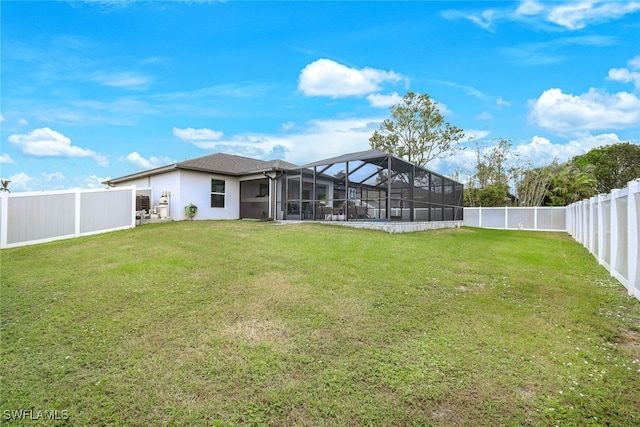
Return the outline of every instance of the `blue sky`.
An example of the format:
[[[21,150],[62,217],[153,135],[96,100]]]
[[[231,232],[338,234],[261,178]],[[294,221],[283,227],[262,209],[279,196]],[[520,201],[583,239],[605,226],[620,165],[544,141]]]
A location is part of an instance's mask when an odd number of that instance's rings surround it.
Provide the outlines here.
[[[640,142],[640,1],[582,1],[312,2],[237,2],[181,1],[142,2],[120,1],[0,2],[1,32],[0,176],[11,181],[11,192],[103,187],[100,181],[220,151],[262,159],[280,158],[300,164],[368,148],[368,138],[389,113],[388,108],[409,91],[430,94],[448,121],[466,131],[469,149],[455,157],[433,161],[428,168],[447,174],[473,167],[475,143],[490,144],[500,137],[511,141],[521,160],[536,166],[550,163],[556,156],[561,162],[596,147],[623,141]]]

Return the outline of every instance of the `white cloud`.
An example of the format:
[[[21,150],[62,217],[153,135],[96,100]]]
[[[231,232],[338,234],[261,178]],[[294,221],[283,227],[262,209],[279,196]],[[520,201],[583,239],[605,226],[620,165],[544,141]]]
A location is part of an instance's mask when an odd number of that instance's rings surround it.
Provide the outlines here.
[[[264,135],[236,135],[226,138],[222,132],[205,128],[198,129],[190,128],[182,129],[173,127],[173,134],[182,140],[202,149],[263,159],[285,158],[285,154],[292,147],[290,139],[276,136]]]
[[[109,164],[108,157],[100,154],[96,154],[94,157],[94,159],[99,166],[105,167],[109,166]]]
[[[9,190],[13,191],[13,189],[24,190],[28,188],[28,183],[34,179],[28,176],[25,172],[20,172],[20,173],[12,175],[8,178],[11,182],[9,186]]]
[[[471,12],[466,12],[459,10],[450,9],[442,12],[442,16],[446,19],[452,20],[459,19],[467,19],[483,29],[493,32],[493,23],[503,18],[505,11],[496,9],[488,9],[479,13]]]
[[[173,92],[154,95],[151,97],[154,99],[169,101],[180,100],[186,99],[192,101],[195,99],[204,99],[209,100],[213,97],[224,98],[245,98],[265,96],[273,87],[273,85],[260,82],[250,82],[227,84],[221,84],[202,88],[190,91]]]
[[[617,69],[614,68],[609,70],[608,75],[608,79],[610,80],[628,83],[633,82],[636,88],[640,89],[640,72],[631,71],[625,68]]]
[[[292,129],[296,126],[295,122],[289,121],[287,122],[286,122],[281,125],[281,129],[284,131],[287,131]]]
[[[497,11],[489,9],[480,13],[480,15],[469,15],[468,18],[469,19],[476,24],[481,27],[487,29],[491,28],[492,25],[497,14]]]
[[[45,182],[52,182],[63,181],[65,180],[65,176],[60,172],[54,172],[52,173],[42,173],[41,175]]]
[[[377,108],[384,108],[399,104],[402,100],[402,97],[396,92],[392,92],[394,93],[388,95],[378,94],[371,94],[366,97],[372,107]]]
[[[0,154],[0,164],[5,163],[7,164],[14,163],[14,161],[9,154],[5,153],[1,153],[3,154]]]
[[[0,112],[0,122],[2,122],[6,121],[6,120],[2,114]]]
[[[451,115],[452,113],[452,111],[448,109],[447,105],[436,101],[436,106],[441,114],[444,116]]]
[[[475,119],[480,120],[489,120],[493,118],[491,114],[488,112],[487,111],[483,111],[483,112],[475,116]]]
[[[516,11],[516,15],[536,15],[540,13],[544,10],[544,7],[536,1],[532,0],[526,0],[521,2]]]
[[[609,70],[607,78],[610,80],[624,82],[626,83],[633,82],[636,88],[636,89],[640,89],[640,71],[630,71],[633,70],[640,70],[640,55],[628,61],[628,65],[631,70],[627,68],[618,68],[620,69],[613,68]]]
[[[122,125],[130,125],[135,123],[140,117],[157,113],[163,111],[163,107],[138,100],[134,97],[127,97],[108,102],[89,100],[76,100],[62,106],[57,104],[34,104],[29,109],[36,115],[38,120],[44,122],[66,123],[83,126],[97,124]]]
[[[205,128],[200,129],[188,128],[182,129],[174,127],[173,130],[173,134],[181,140],[193,143],[196,142],[211,142],[219,140],[224,136],[223,132],[209,129]]]
[[[530,101],[531,110],[529,117],[532,122],[544,128],[559,132],[576,132],[588,130],[617,129],[638,126],[640,122],[640,100],[636,95],[624,92],[620,92],[616,94],[611,94],[592,88],[585,94],[577,96],[563,93],[559,88],[547,89],[537,100]]]
[[[331,60],[322,58],[307,65],[300,73],[298,89],[306,96],[328,96],[334,98],[353,96],[364,96],[381,90],[381,84],[386,82],[397,83],[405,78],[394,71],[385,71],[366,67],[361,69],[351,68]]]
[[[586,134],[577,138],[559,143],[553,143],[547,138],[539,136],[534,136],[530,142],[514,147],[515,152],[520,155],[523,159],[530,161],[532,166],[536,167],[550,164],[556,158],[561,162],[567,161],[575,156],[584,154],[594,148],[614,144],[621,142],[615,133],[606,133],[608,134],[592,135]]]
[[[439,84],[459,90],[463,91],[469,95],[479,99],[483,99],[487,96],[484,93],[474,87],[457,83],[455,82],[443,80],[434,80],[434,82]]]
[[[636,1],[581,0],[576,0],[568,2],[556,2],[527,0],[521,2],[517,7],[509,6],[497,9],[489,9],[481,11],[468,12],[457,10],[448,10],[442,13],[446,19],[467,19],[483,29],[493,32],[496,24],[501,21],[521,21],[528,22],[534,25],[547,24],[573,31],[584,28],[588,25],[611,21],[636,12],[640,10],[640,2]]]
[[[87,188],[103,188],[106,186],[105,185],[101,183],[110,180],[111,178],[110,176],[104,177],[99,177],[95,175],[91,175],[84,178],[84,187]]]
[[[463,139],[467,141],[473,141],[483,139],[487,137],[490,133],[491,132],[485,129],[479,130],[481,129],[465,129],[464,132],[464,137]]]
[[[126,160],[131,163],[145,169],[150,169],[169,164],[175,161],[167,157],[159,157],[151,156],[150,158],[146,159],[137,152],[132,152],[126,156]]]
[[[547,138],[539,136],[535,136],[528,142],[513,146],[507,161],[508,165],[519,165],[527,167],[537,167],[549,165],[555,159],[562,163],[576,156],[583,154],[594,148],[621,142],[615,133],[608,133],[594,136],[587,134],[568,140],[553,142]],[[476,166],[477,162],[475,145],[467,144],[467,149],[451,157],[444,159],[437,159],[430,163],[428,167],[433,170],[446,175],[456,171],[460,172],[463,178],[468,177]],[[481,140],[480,145],[486,150],[493,148],[493,143],[485,146]],[[474,132],[470,130],[466,130],[467,135]],[[488,134],[485,134],[476,139],[482,139]]]
[[[476,153],[470,146],[466,146],[466,149],[458,152],[454,155],[443,159],[441,158],[437,158],[431,161],[427,166],[428,169],[442,174],[446,176],[450,176],[457,171],[462,177],[467,176],[473,173],[473,170],[477,162]],[[471,140],[482,139],[489,133],[486,132]],[[466,130],[464,134],[473,135],[475,131],[471,130]]]
[[[105,86],[129,89],[145,89],[152,79],[148,76],[141,75],[133,72],[122,72],[110,74],[101,72],[89,78],[89,81],[93,81]]]
[[[235,135],[218,139],[196,139],[196,135],[207,135],[208,129],[199,129],[191,134],[192,138],[187,141],[204,150],[246,156],[261,159],[283,159],[299,165],[340,155],[346,152],[356,152],[370,149],[369,139],[373,133],[379,126],[383,119],[378,117],[364,118],[357,118],[326,120],[313,120],[304,124],[296,125],[296,132],[283,135]],[[490,132],[486,130],[464,130],[470,140],[485,138]],[[446,167],[449,163],[435,163],[433,165]],[[431,169],[438,170],[434,166],[430,165]],[[463,162],[469,164],[467,159]]]
[[[369,139],[372,134],[379,126],[383,119],[376,118],[354,118],[352,119],[330,120],[314,120],[307,123],[307,127],[298,134],[289,136],[286,156],[286,160],[301,165],[312,161],[316,161],[350,152],[369,150]]]
[[[70,139],[62,134],[45,127],[45,128],[36,129],[25,134],[13,134],[9,136],[8,141],[17,145],[24,154],[42,157],[47,156],[58,157],[93,157],[96,162],[103,167],[109,164],[106,157],[91,150],[72,145]]]
[[[258,134],[236,135],[223,138],[222,133],[208,129],[173,129],[176,135],[176,130],[185,132],[178,132],[180,138],[204,150],[228,153],[262,159],[283,159],[296,164],[302,164],[354,151],[361,151],[369,149],[369,138],[373,132],[379,125],[382,119],[361,119],[327,120],[314,120],[307,123],[303,126],[296,126],[297,132],[284,135],[274,135]]]
[[[507,101],[500,97],[498,97],[496,101],[496,103],[499,107],[504,106],[510,106],[511,104]]]
[[[543,42],[528,43],[502,48],[501,51],[519,65],[544,65],[564,62],[570,58],[564,53],[556,53],[559,51],[566,52],[568,47],[577,46],[600,47],[605,47],[614,45],[619,42],[613,36],[593,35],[583,35],[579,36],[556,38]]]
[[[606,22],[617,19],[627,14],[633,13],[640,10],[640,2],[635,1],[629,2],[612,2],[596,0],[584,0],[572,2],[568,4],[554,5],[546,9],[546,18],[548,21],[571,30],[576,30],[581,29],[591,23]]]
[[[26,119],[22,118],[21,117],[18,121],[18,124],[21,125],[28,125],[28,121]]]

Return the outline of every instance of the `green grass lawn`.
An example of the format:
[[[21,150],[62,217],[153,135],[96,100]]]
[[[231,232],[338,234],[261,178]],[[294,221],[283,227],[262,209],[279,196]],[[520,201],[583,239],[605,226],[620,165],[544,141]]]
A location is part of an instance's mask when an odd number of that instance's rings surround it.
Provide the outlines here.
[[[0,404],[3,423],[14,410],[32,410],[24,424],[45,411],[65,411],[56,423],[74,425],[381,425],[638,425],[640,421],[640,303],[602,269],[588,251],[563,233],[457,229],[397,234],[316,224],[279,225],[275,223],[242,221],[188,221],[147,225],[131,230],[1,251],[1,354]]]

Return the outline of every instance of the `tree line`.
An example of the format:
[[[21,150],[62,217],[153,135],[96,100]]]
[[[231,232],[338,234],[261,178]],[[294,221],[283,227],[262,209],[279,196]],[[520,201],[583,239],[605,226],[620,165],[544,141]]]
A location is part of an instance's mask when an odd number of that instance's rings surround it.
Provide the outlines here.
[[[625,142],[592,149],[585,154],[576,156],[565,162],[560,162],[556,159],[546,166],[534,167],[531,161],[514,151],[512,141],[505,139],[499,139],[486,142],[477,142],[475,148],[475,163],[472,171],[456,171],[454,178],[465,184],[464,200],[467,207],[513,206],[564,206],[600,194],[607,193],[616,188],[624,188],[630,181],[640,178],[640,145]],[[427,95],[408,92],[400,103],[390,108],[390,115],[373,134],[370,139],[371,148],[386,152],[403,158],[420,166],[425,166],[435,158],[445,158],[455,155],[466,148],[461,145],[465,136],[463,130],[446,122],[436,102]]]

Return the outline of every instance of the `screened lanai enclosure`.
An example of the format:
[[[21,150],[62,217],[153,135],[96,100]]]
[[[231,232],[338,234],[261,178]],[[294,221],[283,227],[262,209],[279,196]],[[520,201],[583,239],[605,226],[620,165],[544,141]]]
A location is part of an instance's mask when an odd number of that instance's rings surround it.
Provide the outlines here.
[[[444,221],[463,220],[463,185],[455,181],[394,156],[380,151],[370,150],[340,156],[309,164],[286,171],[280,181],[282,198],[279,202],[282,218],[289,220],[364,221]]]

